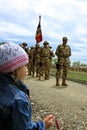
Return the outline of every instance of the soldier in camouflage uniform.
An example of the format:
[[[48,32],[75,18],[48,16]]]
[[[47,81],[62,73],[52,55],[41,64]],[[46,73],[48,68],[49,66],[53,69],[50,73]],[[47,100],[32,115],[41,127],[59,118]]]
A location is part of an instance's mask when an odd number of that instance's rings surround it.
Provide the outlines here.
[[[40,60],[41,48],[39,45],[40,44],[36,44],[34,55],[35,61],[35,68],[36,76],[37,78],[39,73],[39,69],[40,65],[39,67],[40,63]]]
[[[30,47],[29,56],[29,75],[33,75],[31,76],[34,77],[35,69],[35,60],[34,55],[35,47],[33,46]]]
[[[49,61],[50,54],[50,50],[48,46],[50,44],[46,41],[44,41],[43,45],[44,45],[41,50],[41,54],[40,65],[39,78],[39,80],[44,72],[45,76],[45,79],[48,80],[49,78],[49,69],[50,59]]]
[[[28,55],[29,49],[27,46],[27,43],[25,41],[23,44],[22,42],[22,47],[26,52]]]
[[[67,76],[68,69],[69,65],[69,58],[71,55],[71,49],[69,45],[65,45],[67,44],[67,39],[68,41],[67,37],[63,37],[62,40],[63,43],[59,45],[58,46],[56,50],[55,54],[58,58],[58,61],[56,65],[57,70],[56,73],[56,86],[59,86],[59,79],[61,75],[61,71],[62,73],[62,84],[63,86],[67,86],[66,80]]]

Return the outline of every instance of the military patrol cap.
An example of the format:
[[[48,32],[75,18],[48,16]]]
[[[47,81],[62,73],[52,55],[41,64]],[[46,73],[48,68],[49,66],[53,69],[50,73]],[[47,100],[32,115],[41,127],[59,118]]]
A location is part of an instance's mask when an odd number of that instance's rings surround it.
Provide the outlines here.
[[[64,40],[68,40],[68,38],[66,37],[61,38]]]
[[[38,44],[35,45],[36,47],[41,45]]]
[[[27,43],[25,42],[23,43],[22,44],[22,45],[27,46]]]
[[[47,45],[45,44],[49,45],[50,44],[46,41],[44,41],[43,45]]]

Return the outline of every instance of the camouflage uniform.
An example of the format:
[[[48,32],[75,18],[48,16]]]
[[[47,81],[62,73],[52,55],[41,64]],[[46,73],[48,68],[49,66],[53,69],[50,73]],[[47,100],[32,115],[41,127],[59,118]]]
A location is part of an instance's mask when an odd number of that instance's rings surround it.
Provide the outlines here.
[[[62,41],[63,39],[63,43],[59,45],[58,46],[56,50],[55,55],[58,57],[58,61],[56,65],[57,70],[56,73],[56,86],[59,86],[59,79],[61,75],[61,71],[62,73],[62,85],[67,86],[66,81],[67,75],[69,64],[69,58],[71,55],[71,49],[69,45],[66,45],[67,41],[67,37],[63,37]]]
[[[34,55],[35,47],[31,46],[30,48],[29,55],[29,74],[30,76],[32,73],[32,77],[34,77],[35,69],[35,62]]]
[[[36,77],[38,77],[39,71],[40,65],[39,67],[40,59],[41,47],[40,48],[39,44],[36,44],[35,52],[34,53],[35,63],[35,67]]]
[[[25,43],[21,43],[23,44],[19,46],[23,46],[22,47],[26,52],[28,55],[29,49],[27,46],[27,43],[23,42]]]
[[[41,50],[41,54],[40,65],[39,78],[40,79],[44,72],[45,76],[45,79],[49,79],[49,68],[50,60],[49,59],[50,55],[50,51],[48,45],[49,43],[46,41],[44,41],[43,45],[44,45]]]

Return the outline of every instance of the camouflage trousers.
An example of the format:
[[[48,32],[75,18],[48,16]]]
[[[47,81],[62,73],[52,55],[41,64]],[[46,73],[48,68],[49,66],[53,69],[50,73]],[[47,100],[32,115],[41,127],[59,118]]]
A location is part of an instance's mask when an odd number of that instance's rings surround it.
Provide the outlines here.
[[[49,72],[50,62],[48,58],[45,58],[41,60],[42,66],[40,66],[40,70],[39,71],[40,75],[41,75],[45,74],[45,78],[49,78]]]
[[[31,59],[30,59],[28,67],[28,70],[30,74],[33,73],[34,75],[35,69],[35,64],[33,60]]]
[[[67,77],[68,70],[69,66],[69,60],[63,58],[59,60],[57,65],[56,66],[56,70],[57,68],[56,73],[56,78],[60,78],[62,74],[62,79],[66,79]]]
[[[40,59],[36,59],[35,62],[35,71],[37,75],[39,72],[40,67],[39,62],[40,64]]]

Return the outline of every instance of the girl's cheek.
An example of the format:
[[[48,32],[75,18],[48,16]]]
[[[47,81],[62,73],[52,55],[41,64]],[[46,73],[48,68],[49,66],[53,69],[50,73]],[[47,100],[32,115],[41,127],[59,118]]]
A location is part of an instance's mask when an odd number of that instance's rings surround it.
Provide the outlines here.
[[[26,66],[26,75],[28,75],[28,68]]]

